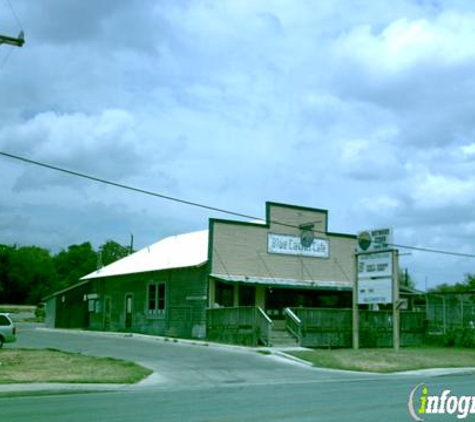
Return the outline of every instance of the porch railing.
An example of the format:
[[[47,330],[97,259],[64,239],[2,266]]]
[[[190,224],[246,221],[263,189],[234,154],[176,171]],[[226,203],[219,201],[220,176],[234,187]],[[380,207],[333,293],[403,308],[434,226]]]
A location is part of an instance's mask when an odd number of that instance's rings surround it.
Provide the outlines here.
[[[207,309],[207,338],[212,341],[244,345],[249,346],[258,346],[259,344],[270,345],[270,341],[272,333],[273,323],[261,308],[253,306],[248,307],[231,307]]]
[[[274,325],[272,321],[269,317],[261,307],[257,307],[257,314],[258,338],[259,341],[266,346],[270,346],[272,333],[272,329]]]
[[[296,339],[299,345],[300,345],[302,338],[302,322],[300,318],[289,308],[284,308],[285,322],[285,327],[288,332]]]

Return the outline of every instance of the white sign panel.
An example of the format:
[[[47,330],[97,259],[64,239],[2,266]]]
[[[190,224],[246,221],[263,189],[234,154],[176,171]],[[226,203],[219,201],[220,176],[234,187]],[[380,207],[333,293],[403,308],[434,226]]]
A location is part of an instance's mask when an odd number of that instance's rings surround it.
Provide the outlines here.
[[[391,249],[393,244],[393,232],[391,228],[384,228],[382,229],[368,230],[360,232],[357,236],[358,246],[358,252],[369,252],[381,250],[386,249]]]
[[[297,236],[269,233],[268,236],[268,253],[291,255],[322,258],[329,258],[330,254],[329,241],[325,239],[321,239],[315,238],[311,244],[307,247],[302,246],[301,238]]]
[[[358,304],[387,304],[392,303],[392,278],[382,278],[380,279],[364,279],[358,281]]]
[[[358,263],[358,279],[362,278],[381,277],[392,277],[392,256],[391,252],[380,252],[376,253],[357,255]]]

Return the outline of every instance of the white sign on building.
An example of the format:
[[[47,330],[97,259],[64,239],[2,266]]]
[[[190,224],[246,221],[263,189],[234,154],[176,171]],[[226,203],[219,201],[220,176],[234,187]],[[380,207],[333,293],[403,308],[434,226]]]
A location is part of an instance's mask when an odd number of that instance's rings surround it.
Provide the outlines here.
[[[357,256],[358,262],[358,279],[364,278],[381,277],[392,277],[392,257],[391,252],[376,252],[378,253],[363,254]]]
[[[382,250],[392,249],[393,245],[393,230],[389,228],[380,229],[368,230],[358,233],[357,238],[358,252],[370,252]]]
[[[392,303],[392,278],[381,278],[379,279],[362,279],[358,281],[358,304],[387,304]]]
[[[330,252],[329,241],[326,239],[315,238],[308,247],[303,246],[301,238],[299,236],[295,236],[283,234],[268,233],[268,253],[279,254],[292,255],[322,258],[329,258]]]

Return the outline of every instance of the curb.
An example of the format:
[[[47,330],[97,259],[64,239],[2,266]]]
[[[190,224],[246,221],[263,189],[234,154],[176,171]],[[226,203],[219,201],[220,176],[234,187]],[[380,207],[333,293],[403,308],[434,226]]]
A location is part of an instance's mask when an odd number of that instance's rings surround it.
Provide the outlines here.
[[[0,385],[0,397],[12,396],[35,395],[39,395],[47,393],[49,395],[74,393],[107,392],[112,392],[121,390],[132,386],[131,385],[125,384],[85,384],[63,383],[19,383],[15,384],[6,384]]]
[[[239,351],[246,351],[251,352],[259,349],[244,346],[219,343],[197,339],[186,339],[152,335],[137,333],[131,333],[103,331],[94,331],[75,329],[68,329],[41,327],[36,327],[35,330],[57,333],[67,333],[89,335],[93,336],[112,337],[135,338],[152,341],[159,341],[172,344],[181,344],[193,346],[210,347],[222,348]]]
[[[314,368],[313,364],[312,363],[307,361],[288,354],[284,352],[277,350],[273,350],[275,351],[271,351],[271,354],[275,356],[279,357],[283,359],[288,360],[293,362],[310,368]]]

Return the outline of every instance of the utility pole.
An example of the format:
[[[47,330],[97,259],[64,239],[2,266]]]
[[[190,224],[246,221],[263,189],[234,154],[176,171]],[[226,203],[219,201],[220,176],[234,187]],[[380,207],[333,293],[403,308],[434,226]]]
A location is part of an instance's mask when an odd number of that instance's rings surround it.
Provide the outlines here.
[[[13,37],[2,35],[0,33],[0,45],[5,44],[18,47],[22,47],[23,46],[25,42],[24,35],[24,31],[20,31],[18,37]]]
[[[132,254],[134,250],[133,251],[134,243],[134,238],[133,234],[129,235],[131,236],[130,245],[129,255],[131,255]]]

